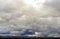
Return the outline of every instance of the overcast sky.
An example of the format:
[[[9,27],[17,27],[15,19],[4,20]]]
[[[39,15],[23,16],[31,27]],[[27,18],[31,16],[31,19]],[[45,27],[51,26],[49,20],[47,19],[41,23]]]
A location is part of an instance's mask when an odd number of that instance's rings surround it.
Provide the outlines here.
[[[32,0],[34,1],[31,0],[27,1],[29,0],[24,1],[26,0],[0,0],[0,29],[1,33],[3,29],[4,32],[10,31],[19,30],[22,32],[27,29],[39,29],[37,30],[42,31],[42,33],[50,34],[48,35],[50,36],[55,36],[56,33],[56,36],[59,36],[60,28],[60,0],[48,0],[44,1],[46,0],[41,1],[37,0],[39,1],[35,0],[36,1]],[[55,32],[55,30],[56,30],[56,31]],[[52,35],[52,34],[53,34],[54,35]]]

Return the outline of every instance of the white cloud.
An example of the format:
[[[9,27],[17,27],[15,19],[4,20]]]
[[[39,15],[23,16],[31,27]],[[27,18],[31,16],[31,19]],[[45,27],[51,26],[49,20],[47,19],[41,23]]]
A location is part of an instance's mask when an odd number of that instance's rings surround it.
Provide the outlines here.
[[[26,30],[26,29],[37,29],[43,33],[51,34],[53,30],[53,32],[55,32],[54,29],[58,30],[58,31],[55,31],[58,32],[60,27],[59,24],[60,25],[60,22],[59,22],[60,21],[59,18],[54,18],[54,16],[59,16],[55,14],[60,13],[59,11],[56,10],[56,9],[45,5],[43,7],[38,6],[38,7],[28,6],[28,5],[26,5],[23,3],[24,0],[21,1],[21,0],[0,0],[0,7],[1,9],[0,9],[0,20],[2,20],[2,21],[0,21],[1,26],[0,26],[1,28],[0,28],[0,31],[4,30],[4,31],[14,31],[14,30],[21,30],[21,32],[24,32],[24,30]],[[2,5],[1,5],[2,4]],[[51,32],[51,33],[50,33]]]

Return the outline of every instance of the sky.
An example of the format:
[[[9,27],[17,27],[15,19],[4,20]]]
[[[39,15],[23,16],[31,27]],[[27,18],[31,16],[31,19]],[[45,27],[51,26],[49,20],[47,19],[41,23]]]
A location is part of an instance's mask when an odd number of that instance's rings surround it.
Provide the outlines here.
[[[60,7],[59,3],[60,5],[60,0],[0,0],[0,33],[7,32],[13,33],[11,32],[16,31],[18,31],[18,29],[20,34],[24,32],[24,31],[28,29],[37,30],[38,30],[40,35],[36,36],[38,37],[39,36],[43,36],[44,33],[44,35],[47,34],[49,38],[50,37],[60,37],[60,8],[58,7]],[[38,31],[36,31],[36,32],[37,32]],[[30,36],[30,35],[29,34],[29,36]],[[32,34],[32,36],[33,36],[33,35]]]

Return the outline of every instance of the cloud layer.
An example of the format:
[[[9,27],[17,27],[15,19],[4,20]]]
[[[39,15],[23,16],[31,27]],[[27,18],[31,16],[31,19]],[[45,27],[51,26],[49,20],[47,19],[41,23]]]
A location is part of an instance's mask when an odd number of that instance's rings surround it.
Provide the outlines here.
[[[43,37],[43,35],[45,35],[46,34],[47,35],[48,34],[49,37],[56,37],[57,36],[57,37],[60,37],[60,16],[59,15],[60,15],[60,12],[58,8],[59,8],[58,6],[60,5],[57,5],[58,1],[56,1],[56,7],[54,7],[55,6],[55,0],[52,1],[53,4],[53,7],[52,4],[49,1],[48,2],[46,1],[46,3],[45,4],[43,4],[43,6],[41,7],[40,5],[37,5],[37,7],[30,6],[26,4],[23,2],[24,0],[0,0],[0,32],[3,32],[4,31],[4,32],[8,32],[8,31],[11,32],[11,31],[16,31],[19,30],[20,32],[24,32],[27,29],[37,30],[43,33],[40,36]],[[50,5],[49,7],[48,5]],[[60,2],[60,1],[59,1]],[[54,3],[53,2],[54,2]],[[57,8],[56,8],[57,7]]]

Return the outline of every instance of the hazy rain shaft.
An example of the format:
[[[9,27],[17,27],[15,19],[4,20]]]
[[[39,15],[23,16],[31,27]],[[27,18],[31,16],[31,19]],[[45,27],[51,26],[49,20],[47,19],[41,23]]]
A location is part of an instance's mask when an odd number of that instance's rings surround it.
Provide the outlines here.
[[[58,36],[59,37],[60,36],[59,32],[60,34],[60,7],[59,9],[60,4],[59,6],[60,1],[58,0],[0,0],[0,33],[3,32],[9,32],[19,30],[20,32],[20,33],[25,31],[27,29],[37,30],[41,32],[42,34],[40,35],[47,34],[49,34],[47,35],[52,37],[53,36],[54,37]]]

